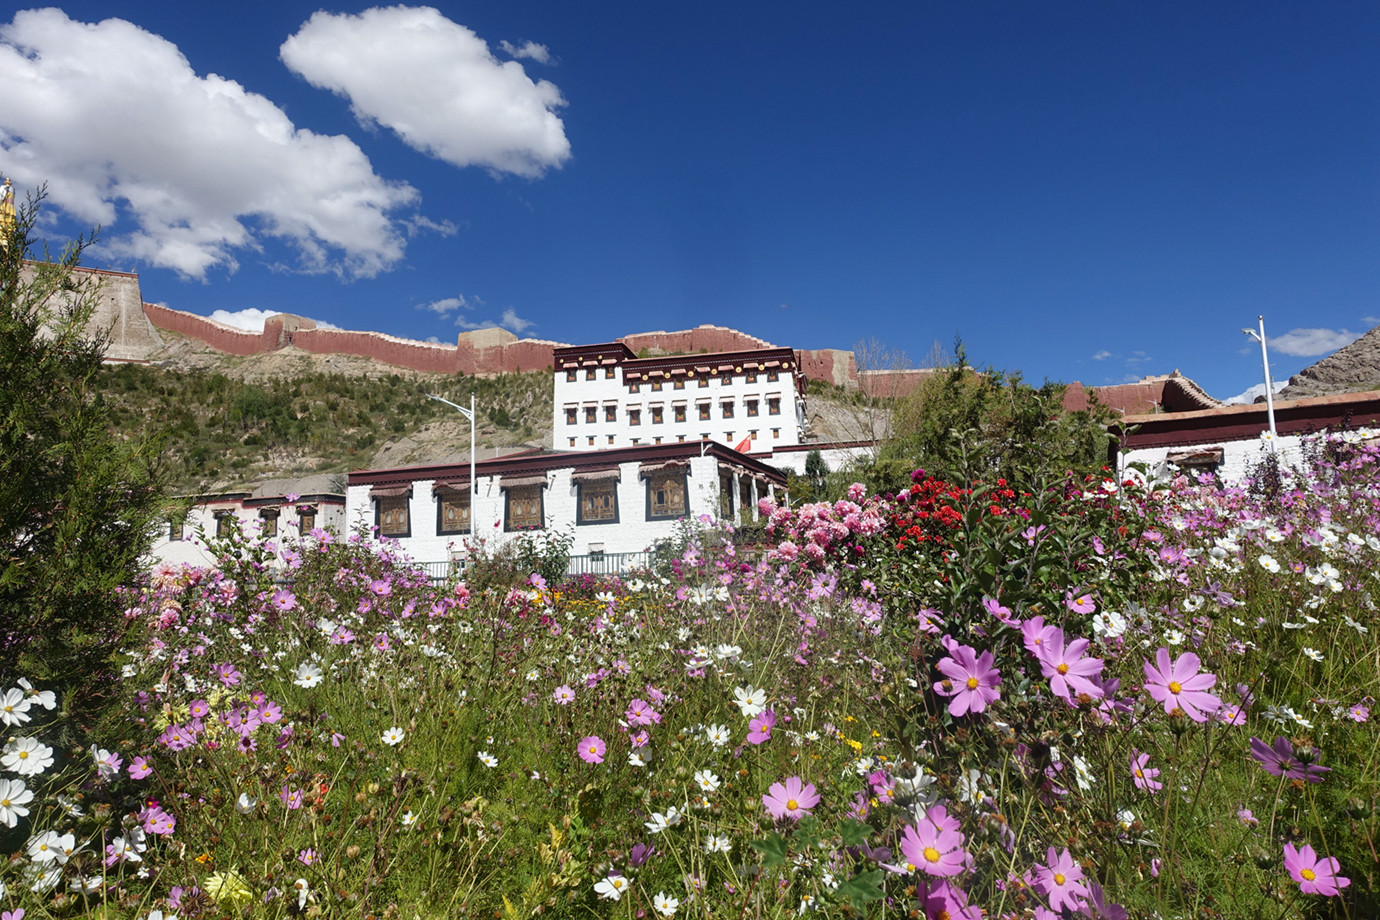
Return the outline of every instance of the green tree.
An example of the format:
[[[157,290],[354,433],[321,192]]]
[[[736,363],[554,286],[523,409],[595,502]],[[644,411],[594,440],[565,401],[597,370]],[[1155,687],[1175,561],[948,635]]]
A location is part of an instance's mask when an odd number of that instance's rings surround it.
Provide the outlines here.
[[[32,236],[44,192],[38,191],[0,229],[3,248],[0,252],[0,674],[23,673],[53,686],[73,687],[100,677],[118,638],[124,605],[118,591],[135,577],[162,509],[158,439],[119,438],[111,433],[109,414],[93,385],[102,361],[106,338],[89,327],[101,293],[97,277],[77,269],[82,252],[95,236],[77,238],[55,259]]]

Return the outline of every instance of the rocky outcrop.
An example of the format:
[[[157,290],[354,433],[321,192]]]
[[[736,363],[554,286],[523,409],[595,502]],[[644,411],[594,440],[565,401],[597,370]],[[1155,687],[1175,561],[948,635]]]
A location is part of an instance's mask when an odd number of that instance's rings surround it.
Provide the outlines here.
[[[1280,391],[1277,398],[1284,400],[1380,389],[1380,325],[1363,335],[1355,341],[1312,365],[1290,378],[1288,385]]]

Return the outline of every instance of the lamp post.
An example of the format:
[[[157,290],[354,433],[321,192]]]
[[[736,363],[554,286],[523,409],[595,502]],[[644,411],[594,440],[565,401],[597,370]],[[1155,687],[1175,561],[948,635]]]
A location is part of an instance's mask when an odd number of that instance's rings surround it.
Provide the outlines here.
[[[465,408],[441,397],[431,394],[426,394],[428,398],[432,399],[450,406],[460,412],[470,422],[471,430],[470,448],[471,502],[471,508],[477,495],[477,481],[475,470],[476,447],[475,430],[475,398],[472,392],[469,409]]]
[[[1276,449],[1277,434],[1273,402],[1273,386],[1269,367],[1266,340],[1263,319],[1263,315],[1258,316],[1259,331],[1243,327],[1242,332],[1259,342],[1261,347],[1266,389],[1267,414],[1270,434],[1270,449],[1273,454]]]

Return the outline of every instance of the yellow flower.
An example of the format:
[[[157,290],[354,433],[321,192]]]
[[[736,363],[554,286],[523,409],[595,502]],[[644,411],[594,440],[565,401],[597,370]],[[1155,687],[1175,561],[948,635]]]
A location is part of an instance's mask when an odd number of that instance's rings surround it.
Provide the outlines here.
[[[244,904],[252,898],[252,893],[248,885],[242,877],[232,870],[214,874],[205,880],[205,892],[218,903],[228,902],[236,906]]]

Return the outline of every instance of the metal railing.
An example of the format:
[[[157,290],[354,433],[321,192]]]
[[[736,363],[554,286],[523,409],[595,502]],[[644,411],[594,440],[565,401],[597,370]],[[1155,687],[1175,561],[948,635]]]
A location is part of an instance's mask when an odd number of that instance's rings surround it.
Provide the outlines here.
[[[645,551],[620,553],[599,553],[570,556],[567,566],[567,576],[587,575],[620,575],[650,565],[652,553]],[[433,583],[463,578],[466,566],[466,559],[456,559],[449,561],[415,563],[416,567],[424,570]]]

